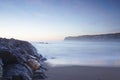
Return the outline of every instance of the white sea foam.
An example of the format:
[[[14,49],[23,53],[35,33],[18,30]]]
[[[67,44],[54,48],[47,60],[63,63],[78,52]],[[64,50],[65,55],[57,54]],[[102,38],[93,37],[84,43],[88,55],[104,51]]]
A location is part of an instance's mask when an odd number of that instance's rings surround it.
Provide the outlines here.
[[[116,67],[120,66],[120,43],[118,42],[66,42],[63,41],[59,42],[48,42],[48,44],[42,44],[36,43],[32,43],[37,49],[39,53],[40,53],[45,57],[49,59],[46,61],[53,65],[55,66],[62,65],[81,65],[85,66],[83,65],[96,66],[112,66]]]

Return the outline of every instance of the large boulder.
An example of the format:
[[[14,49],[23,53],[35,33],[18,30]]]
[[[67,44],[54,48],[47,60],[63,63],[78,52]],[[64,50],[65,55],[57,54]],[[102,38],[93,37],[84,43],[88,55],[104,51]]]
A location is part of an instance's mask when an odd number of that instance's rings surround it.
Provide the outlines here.
[[[10,39],[0,38],[0,80],[35,80],[35,79],[37,80],[46,78],[45,74],[44,73],[45,69],[46,70],[43,65],[43,61],[46,60],[46,59],[41,56],[43,55],[38,54],[36,49],[33,45],[26,41],[23,41],[14,39]],[[39,75],[37,75],[35,74],[39,73]]]

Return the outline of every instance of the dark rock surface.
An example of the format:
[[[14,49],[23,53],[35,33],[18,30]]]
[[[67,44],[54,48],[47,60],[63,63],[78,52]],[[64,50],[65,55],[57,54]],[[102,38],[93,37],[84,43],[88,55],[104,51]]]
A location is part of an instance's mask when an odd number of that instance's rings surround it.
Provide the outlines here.
[[[25,41],[18,40],[12,39],[10,39],[0,38],[0,80],[37,80],[46,78],[45,74],[44,74],[46,70],[46,68],[44,68],[43,64],[44,60],[47,60],[41,56],[43,55],[38,54],[36,48],[32,46],[29,42]]]

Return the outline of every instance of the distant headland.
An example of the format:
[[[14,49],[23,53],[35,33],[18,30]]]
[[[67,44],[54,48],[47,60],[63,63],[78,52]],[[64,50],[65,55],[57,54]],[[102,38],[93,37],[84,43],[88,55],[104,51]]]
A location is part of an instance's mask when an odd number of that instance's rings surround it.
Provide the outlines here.
[[[120,33],[111,33],[107,34],[101,34],[93,35],[89,35],[75,36],[71,36],[65,37],[65,39],[63,40],[68,41],[120,41]]]

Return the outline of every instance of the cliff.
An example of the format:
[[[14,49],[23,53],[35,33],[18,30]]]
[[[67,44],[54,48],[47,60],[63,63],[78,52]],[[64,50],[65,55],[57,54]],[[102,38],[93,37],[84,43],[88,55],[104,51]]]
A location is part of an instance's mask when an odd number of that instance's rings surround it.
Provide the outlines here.
[[[68,41],[73,41],[71,40],[76,41],[120,41],[120,33],[109,33],[111,34],[106,34],[92,35],[87,35],[77,36],[73,36],[65,37],[65,39],[63,40]]]

